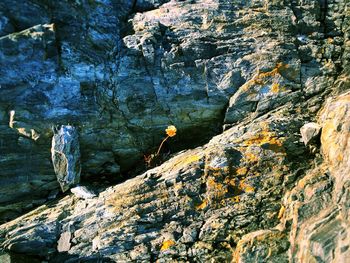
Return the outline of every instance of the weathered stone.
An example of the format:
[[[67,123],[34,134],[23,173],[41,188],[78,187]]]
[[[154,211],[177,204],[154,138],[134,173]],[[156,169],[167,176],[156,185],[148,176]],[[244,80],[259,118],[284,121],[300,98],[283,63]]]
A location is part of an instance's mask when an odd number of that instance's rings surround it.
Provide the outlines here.
[[[308,145],[319,138],[320,133],[322,128],[319,124],[315,123],[307,123],[301,127],[300,131],[302,138],[303,141],[305,145]]]
[[[96,194],[91,191],[87,188],[83,186],[79,186],[75,187],[70,189],[70,190],[76,197],[84,199],[88,199],[92,198],[96,196]]]
[[[258,230],[260,231],[253,232],[246,235],[238,242],[237,247],[235,253],[235,262],[239,263],[252,262],[289,262],[288,258],[287,253],[289,247],[289,243],[287,239],[287,235],[285,233],[274,230]]]
[[[60,237],[57,243],[57,251],[60,252],[64,252],[69,251],[69,250],[71,246],[70,240],[71,238],[71,233],[69,232],[63,232]]]
[[[52,145],[51,149],[52,161],[57,178],[63,192],[67,191],[67,190],[80,181],[80,175],[81,171],[80,162],[80,148],[79,143],[78,132],[76,128],[72,126],[68,125],[63,125],[55,131],[52,139]]]

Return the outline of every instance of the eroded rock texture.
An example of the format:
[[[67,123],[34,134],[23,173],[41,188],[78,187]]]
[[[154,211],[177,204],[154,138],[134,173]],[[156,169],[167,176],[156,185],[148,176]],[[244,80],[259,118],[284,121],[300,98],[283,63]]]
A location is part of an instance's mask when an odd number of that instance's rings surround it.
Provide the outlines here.
[[[23,254],[52,262],[345,262],[350,258],[349,223],[349,119],[350,4],[348,0],[316,1],[227,1],[223,0],[171,1],[26,1],[14,4],[4,0],[0,4],[0,54],[1,186],[0,191],[1,219],[6,220],[39,203],[45,202],[49,192],[59,187],[49,158],[53,125],[73,125],[78,128],[83,178],[87,179],[89,174],[116,174],[120,167],[122,173],[136,165],[145,152],[156,149],[168,124],[175,124],[179,133],[166,148],[172,152],[187,148],[198,147],[175,154],[163,164],[120,184],[99,190],[99,194],[85,199],[72,194],[51,202],[0,226],[0,247],[8,253],[0,257],[14,259]],[[322,128],[320,137],[316,136],[305,146],[300,133],[300,128],[314,121]]]

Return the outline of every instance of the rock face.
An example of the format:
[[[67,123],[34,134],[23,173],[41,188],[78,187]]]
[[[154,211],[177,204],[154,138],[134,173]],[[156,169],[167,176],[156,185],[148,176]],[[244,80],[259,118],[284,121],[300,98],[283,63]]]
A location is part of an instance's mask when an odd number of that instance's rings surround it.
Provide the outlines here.
[[[350,92],[337,97],[329,99],[321,112],[319,120],[323,127],[321,137],[322,146],[323,162],[308,172],[306,176],[299,181],[289,194],[285,196],[286,214],[284,223],[291,222],[290,240],[291,242],[290,253],[290,258],[295,261],[302,259],[306,262],[347,262],[350,256],[350,252],[348,248],[350,243],[349,236],[350,223],[349,218],[349,188],[350,172],[349,153],[350,149],[349,145],[350,139]]]
[[[53,1],[28,0],[15,3],[5,0],[0,3],[0,184],[0,220],[6,221],[45,201],[51,191],[58,188],[54,166],[61,177],[68,176],[67,165],[52,165],[50,158],[51,140],[61,140],[62,136],[53,134],[51,126],[70,123],[78,130],[81,155],[82,180],[88,182],[89,175],[108,174],[115,177],[138,164],[143,154],[153,152],[161,142],[164,128],[171,124],[177,126],[178,134],[166,147],[169,152],[192,148],[173,155],[168,161],[129,180],[106,189],[98,188],[99,195],[86,197],[78,192],[53,201],[0,226],[0,248],[7,251],[1,257],[11,260],[22,254],[51,262],[188,262],[346,262],[350,255],[348,206],[349,178],[350,40],[350,4],[348,0],[312,1],[239,1],[209,0],[187,1]],[[300,129],[312,121],[322,128],[319,148],[312,151],[303,143]],[[317,134],[310,127],[302,132],[307,140]],[[64,155],[78,156],[70,151]]]
[[[51,153],[53,166],[59,183],[63,192],[67,190],[72,186],[79,183],[81,170],[80,163],[80,151],[78,135],[77,129],[71,126],[67,125],[62,125],[54,134],[52,140]]]

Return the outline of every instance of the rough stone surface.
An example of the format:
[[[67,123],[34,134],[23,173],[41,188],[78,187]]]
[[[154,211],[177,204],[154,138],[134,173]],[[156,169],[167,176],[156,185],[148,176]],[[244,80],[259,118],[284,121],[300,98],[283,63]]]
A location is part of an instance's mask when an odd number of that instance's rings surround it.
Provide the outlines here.
[[[71,233],[69,232],[65,232],[63,233],[62,233],[57,243],[57,251],[60,252],[64,252],[69,251],[69,250],[71,246],[70,240],[71,238]]]
[[[315,123],[311,122],[313,123],[308,123],[302,126],[300,130],[300,131],[302,138],[303,141],[305,145],[308,145],[314,141],[319,137],[321,131],[321,127],[319,124]]]
[[[80,182],[80,178],[81,169],[80,162],[80,150],[78,134],[77,129],[71,126],[67,125],[62,125],[54,134],[52,140],[51,153],[55,174],[63,192],[67,191],[70,188]]]
[[[87,200],[69,193],[0,226],[0,248],[6,251],[5,258],[12,260],[19,254],[50,262],[331,262],[346,262],[350,255],[349,225],[350,87],[350,3],[346,0],[241,1],[211,0],[163,1],[159,0],[117,1],[56,1],[28,0],[15,3],[5,0],[0,3],[0,184],[0,219],[6,221],[45,201],[58,187],[50,157],[52,126],[70,124],[78,128],[81,153],[82,177],[87,183],[90,176],[107,176],[126,178],[125,172],[141,162],[142,155],[154,152],[164,136],[163,131],[170,123],[177,127],[178,135],[167,142],[163,151],[173,154],[166,162],[131,179],[106,188],[94,185],[97,195]],[[310,151],[301,139],[300,128],[311,121],[322,127],[319,151]]]
[[[86,187],[84,186],[77,186],[75,187],[70,189],[73,194],[77,197],[79,198],[88,199],[92,198],[96,196],[96,194],[95,194]]]

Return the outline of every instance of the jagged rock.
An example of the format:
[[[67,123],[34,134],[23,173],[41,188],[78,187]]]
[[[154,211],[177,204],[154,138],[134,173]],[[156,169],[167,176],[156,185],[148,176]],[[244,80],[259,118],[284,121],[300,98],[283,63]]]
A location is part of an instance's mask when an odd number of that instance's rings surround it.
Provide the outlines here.
[[[318,138],[319,138],[320,133],[322,128],[319,124],[311,122],[306,124],[301,127],[300,131],[302,138],[303,141],[305,145],[308,145]]]
[[[300,180],[290,193],[285,196],[284,200],[286,211],[281,223],[286,224],[292,223],[289,235],[290,245],[289,262],[300,262],[304,261],[309,262],[315,261],[326,262],[346,262],[350,256],[349,243],[350,245],[349,232],[350,227],[348,217],[349,212],[346,204],[349,199],[349,160],[350,148],[348,143],[349,139],[350,111],[350,94],[346,93],[336,98],[330,98],[327,102],[320,114],[319,123],[323,123],[321,138],[322,146],[321,148],[324,159],[323,163],[307,172],[305,177]]]
[[[54,134],[52,140],[51,153],[52,157],[52,161],[54,168],[55,174],[63,192],[67,191],[70,188],[76,184],[79,183],[81,170],[80,163],[80,148],[79,143],[78,132],[76,128],[72,126],[68,125],[62,125]]]
[[[0,247],[12,253],[22,253],[53,262],[103,261],[110,262],[151,261],[208,262],[212,261],[269,262],[345,262],[349,257],[348,193],[349,155],[348,130],[348,90],[350,86],[350,50],[349,46],[350,3],[344,0],[316,1],[239,1],[204,0],[192,1],[53,1],[27,0],[16,2],[4,0],[0,4],[0,151],[1,179],[0,198],[0,219],[4,221],[16,217],[24,210],[45,202],[47,196],[58,187],[50,160],[51,126],[70,123],[79,129],[82,169],[83,175],[102,174],[115,177],[134,167],[144,154],[152,153],[164,137],[163,129],[171,123],[178,128],[178,135],[166,146],[171,153],[196,146],[200,147],[177,154],[165,163],[132,179],[100,191],[97,197],[85,200],[72,194],[40,207],[21,217],[0,226]],[[322,125],[320,155],[312,156],[300,140],[300,127],[313,119]]]
[[[70,226],[74,226],[68,255],[79,255],[80,261],[96,255],[116,261],[147,260],[155,257],[161,262],[166,262],[173,258],[203,262],[211,259],[215,260],[233,258],[231,243],[237,243],[243,235],[256,230],[275,226],[278,222],[280,203],[284,190],[283,183],[293,171],[291,160],[298,157],[289,151],[295,147],[305,151],[305,146],[298,142],[297,135],[303,120],[283,109],[271,117],[265,116],[249,124],[239,125],[212,139],[207,145],[178,154],[160,166],[121,184],[106,189],[96,198],[86,200],[82,199],[78,200],[73,196],[67,197],[49,208],[39,208],[20,220],[34,226],[20,235],[33,242],[43,239],[42,234],[51,240],[58,240]],[[18,233],[16,220],[0,227],[0,246],[17,252]],[[41,222],[48,220],[54,220],[61,232],[38,233],[35,229],[41,225],[32,225],[36,218],[42,218]],[[309,167],[305,158],[298,158],[299,167]],[[25,243],[21,240],[22,253],[26,248],[31,253],[30,243]],[[56,244],[52,241],[45,250],[57,250]],[[285,138],[294,138],[295,143],[291,143]]]
[[[14,122],[19,127],[2,129],[1,136],[7,143],[2,148],[10,154],[2,164],[3,178],[14,176],[21,185],[35,184],[34,189],[27,187],[2,202],[17,202],[20,210],[22,200],[35,195],[45,200],[49,192],[57,188],[48,153],[52,134],[50,130],[52,124],[59,125],[70,123],[79,128],[82,170],[84,175],[103,173],[115,177],[131,168],[162,141],[162,130],[171,123],[176,125],[181,132],[168,146],[172,152],[200,144],[221,131],[223,119],[227,128],[244,119],[254,118],[281,106],[303,100],[302,95],[310,97],[321,93],[334,82],[334,78],[342,65],[347,65],[346,27],[339,26],[347,21],[336,10],[346,10],[344,0],[326,8],[312,1],[284,3],[278,1],[266,3],[256,1],[224,3],[220,1],[147,1],[99,1],[57,1],[53,3],[39,0],[27,0],[14,4],[8,0],[1,1],[1,20],[5,24],[0,34],[7,34],[0,39],[2,50],[0,116],[8,123],[11,111],[15,111]],[[322,104],[318,102],[322,96],[316,96],[311,107],[315,111]],[[30,163],[28,158],[21,158],[24,152],[35,152]],[[329,41],[322,38],[326,28],[331,32]],[[337,84],[344,89],[346,83],[340,79]],[[303,35],[307,36],[303,41],[297,40]],[[324,57],[319,51],[324,48]],[[324,11],[328,12],[322,21]]]

